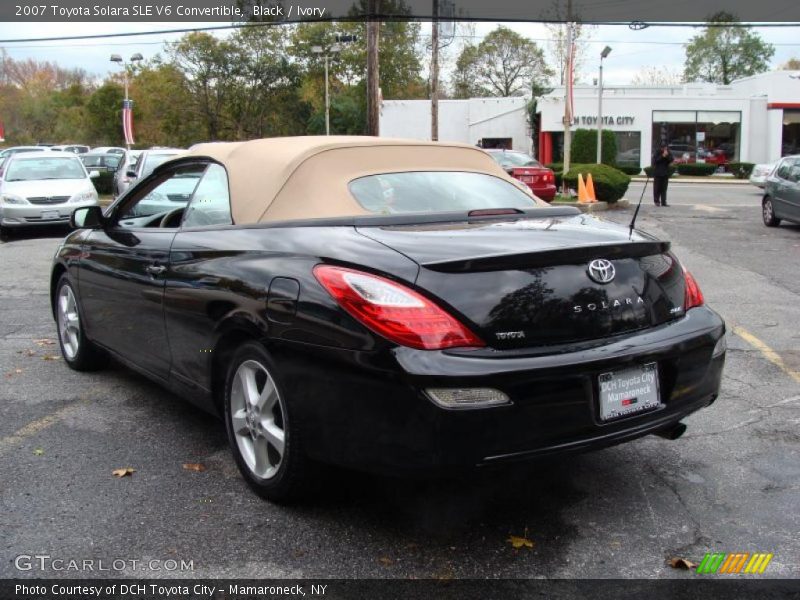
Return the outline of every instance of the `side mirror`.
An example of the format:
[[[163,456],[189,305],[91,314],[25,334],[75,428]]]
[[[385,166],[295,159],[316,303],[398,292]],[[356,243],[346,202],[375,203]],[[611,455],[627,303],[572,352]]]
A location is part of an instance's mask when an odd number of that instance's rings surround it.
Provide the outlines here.
[[[104,219],[101,206],[89,206],[75,209],[70,216],[70,226],[74,229],[98,229],[102,228]]]
[[[89,177],[92,179],[97,178],[100,176],[100,172],[96,170],[93,170],[89,171]]]
[[[132,170],[128,170],[126,173],[126,175],[128,178],[135,179],[137,176],[136,172]]]

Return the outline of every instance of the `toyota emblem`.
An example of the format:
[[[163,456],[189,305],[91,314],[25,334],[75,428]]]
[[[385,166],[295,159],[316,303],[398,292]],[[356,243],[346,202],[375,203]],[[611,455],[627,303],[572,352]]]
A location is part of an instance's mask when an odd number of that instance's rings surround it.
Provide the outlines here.
[[[589,263],[587,271],[590,278],[597,283],[603,284],[611,282],[615,276],[615,269],[613,265],[609,260],[603,259],[595,259]]]

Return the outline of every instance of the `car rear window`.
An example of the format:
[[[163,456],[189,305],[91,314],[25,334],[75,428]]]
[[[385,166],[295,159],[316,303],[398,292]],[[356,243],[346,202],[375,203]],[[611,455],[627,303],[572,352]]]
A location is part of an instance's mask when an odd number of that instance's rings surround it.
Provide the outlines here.
[[[349,185],[350,192],[362,207],[370,212],[378,214],[444,212],[500,208],[530,209],[538,206],[534,199],[511,183],[489,174],[466,172],[432,171],[389,173],[366,176],[351,181]]]
[[[543,166],[540,163],[531,157],[523,153],[515,152],[495,152],[490,154],[499,164],[505,168],[514,167],[529,167],[540,168]]]
[[[6,181],[49,180],[68,179],[82,179],[87,176],[78,157],[43,157],[41,158],[19,158],[11,161],[7,169],[5,177]]]

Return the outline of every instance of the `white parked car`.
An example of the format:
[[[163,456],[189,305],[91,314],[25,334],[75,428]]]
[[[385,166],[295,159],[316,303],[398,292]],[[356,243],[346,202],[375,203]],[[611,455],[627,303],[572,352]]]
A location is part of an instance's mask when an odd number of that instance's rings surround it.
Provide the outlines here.
[[[767,164],[759,164],[755,165],[749,178],[750,183],[760,188],[764,188],[767,179],[774,169],[776,165],[775,163],[769,163]]]
[[[47,224],[67,224],[71,213],[77,207],[98,205],[98,195],[91,180],[100,174],[96,171],[88,172],[76,154],[45,151],[15,154],[6,160],[0,182],[0,229],[5,233],[6,229]]]

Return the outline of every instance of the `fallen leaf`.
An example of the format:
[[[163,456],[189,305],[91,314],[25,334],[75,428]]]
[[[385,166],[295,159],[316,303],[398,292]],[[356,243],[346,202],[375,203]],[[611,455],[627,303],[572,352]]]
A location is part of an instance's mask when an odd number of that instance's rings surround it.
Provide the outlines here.
[[[33,454],[36,456],[43,456],[44,454],[44,450],[41,448],[36,448],[35,450],[34,448]]]
[[[45,355],[41,358],[46,361],[51,361],[60,360],[60,357],[56,355]]]
[[[523,547],[532,548],[534,547],[534,542],[525,537],[510,535],[507,541],[511,544],[513,548],[518,549]]]
[[[45,338],[41,339],[34,340],[34,342],[37,346],[41,347],[51,345],[55,345],[55,341],[51,339]]]
[[[135,469],[128,467],[122,468],[113,470],[112,473],[115,476],[119,478],[130,476],[136,471]]]
[[[381,557],[380,556],[379,561],[382,565],[387,567],[392,565],[394,562],[393,560],[387,557]]]
[[[27,350],[20,350],[16,352],[19,354],[24,354],[29,357],[31,357],[36,355],[36,351],[29,349],[25,349]]]
[[[678,557],[670,559],[669,563],[671,567],[677,569],[681,569],[694,570],[698,565],[690,560],[683,558],[676,558]]]
[[[197,463],[183,463],[183,469],[190,471],[198,472],[202,472],[206,470],[206,468],[203,464]]]

